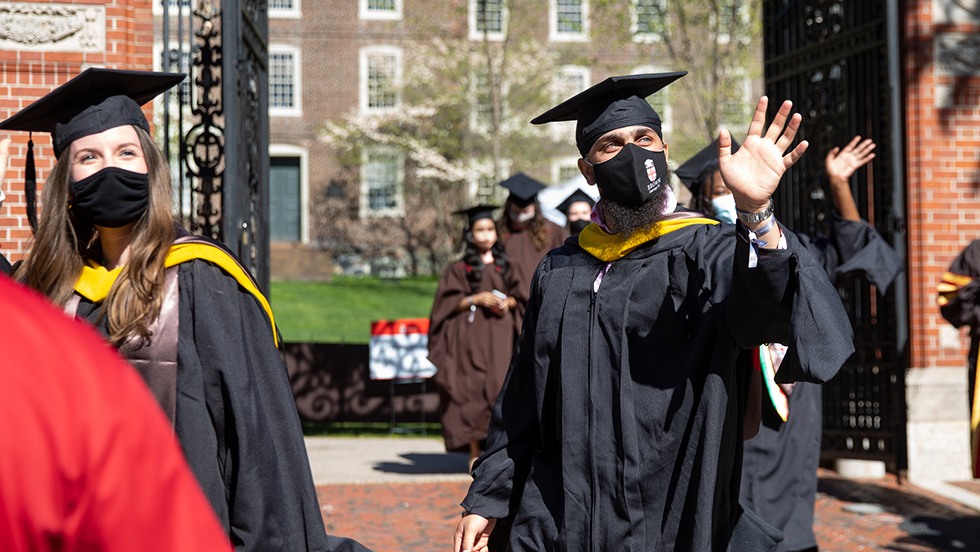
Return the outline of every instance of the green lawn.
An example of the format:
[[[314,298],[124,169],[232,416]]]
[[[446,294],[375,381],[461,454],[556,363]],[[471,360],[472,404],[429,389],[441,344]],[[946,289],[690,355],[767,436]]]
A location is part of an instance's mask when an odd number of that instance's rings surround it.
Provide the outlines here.
[[[375,320],[406,318],[428,318],[437,285],[436,277],[383,280],[371,277],[354,277],[338,276],[328,282],[272,281],[271,286],[271,303],[277,324],[286,342],[368,343],[370,338],[370,323]]]

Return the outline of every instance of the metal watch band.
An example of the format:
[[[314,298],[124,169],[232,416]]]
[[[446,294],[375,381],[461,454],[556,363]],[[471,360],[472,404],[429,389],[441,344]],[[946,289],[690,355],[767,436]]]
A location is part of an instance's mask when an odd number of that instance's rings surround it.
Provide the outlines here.
[[[743,222],[747,224],[755,224],[763,221],[773,214],[774,206],[772,198],[770,198],[768,206],[764,210],[757,212],[748,212],[736,209],[737,217]]]

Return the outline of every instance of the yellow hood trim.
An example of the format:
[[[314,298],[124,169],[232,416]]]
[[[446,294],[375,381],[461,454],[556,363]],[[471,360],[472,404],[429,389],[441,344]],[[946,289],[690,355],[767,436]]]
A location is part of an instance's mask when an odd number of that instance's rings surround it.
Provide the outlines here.
[[[278,348],[279,340],[271,307],[267,300],[240,264],[219,247],[203,243],[186,243],[172,245],[165,261],[165,267],[169,268],[185,262],[197,259],[208,261],[216,265],[237,281],[239,285],[255,297],[269,317],[275,342]],[[110,271],[91,260],[83,268],[74,288],[79,294],[96,303],[104,301],[121,271],[121,266]]]
[[[717,220],[700,217],[687,217],[663,220],[651,227],[640,230],[626,237],[616,234],[610,234],[606,232],[596,223],[591,223],[580,233],[578,238],[579,246],[595,257],[605,262],[611,262],[622,258],[644,244],[669,233],[695,224],[720,224]]]

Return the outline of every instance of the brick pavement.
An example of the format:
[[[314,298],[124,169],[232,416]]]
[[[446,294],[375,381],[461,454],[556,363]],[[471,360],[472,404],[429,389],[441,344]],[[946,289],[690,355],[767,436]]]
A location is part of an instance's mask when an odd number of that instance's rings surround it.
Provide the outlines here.
[[[980,551],[980,513],[906,483],[900,485],[892,475],[882,480],[856,481],[839,478],[833,471],[822,471],[816,506],[817,537],[823,552],[887,551],[908,552],[943,551]],[[460,512],[458,504],[469,484],[465,481],[445,482],[319,485],[318,492],[328,533],[355,538],[376,552],[415,552],[450,551],[453,530]]]

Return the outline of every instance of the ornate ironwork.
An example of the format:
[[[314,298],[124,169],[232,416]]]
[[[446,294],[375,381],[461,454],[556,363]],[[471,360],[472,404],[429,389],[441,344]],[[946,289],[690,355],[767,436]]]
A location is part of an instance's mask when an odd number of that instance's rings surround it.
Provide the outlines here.
[[[877,145],[875,161],[851,180],[861,215],[879,230],[885,239],[902,251],[904,247],[904,184],[901,180],[901,128],[894,115],[898,91],[892,84],[895,69],[889,61],[897,50],[897,39],[890,31],[888,17],[897,17],[895,0],[874,0],[847,2],[840,0],[764,0],[764,17],[766,93],[773,99],[792,99],[805,117],[799,138],[811,142],[807,154],[788,172],[776,195],[777,217],[794,231],[815,236],[825,235],[833,208],[822,172],[825,153],[834,146],[842,146],[855,135],[873,138]],[[904,348],[907,337],[904,278],[883,295],[862,279],[839,285],[840,296],[850,315],[855,334],[856,352],[834,380],[824,386],[824,457],[881,459],[903,468],[905,464]],[[773,102],[773,112],[780,102]]]

